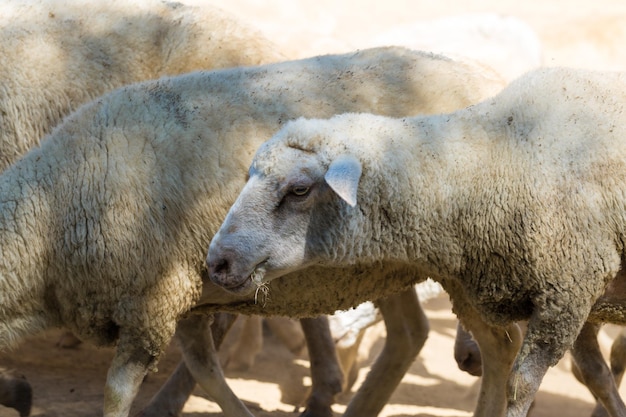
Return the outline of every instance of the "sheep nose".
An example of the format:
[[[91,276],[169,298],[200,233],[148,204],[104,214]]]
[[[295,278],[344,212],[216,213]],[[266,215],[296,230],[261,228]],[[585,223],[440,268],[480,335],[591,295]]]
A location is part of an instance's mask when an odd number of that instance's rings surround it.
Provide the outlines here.
[[[214,260],[207,259],[207,265],[209,272],[210,276],[217,275],[223,275],[227,274],[230,269],[230,263],[227,259],[223,258]]]
[[[214,248],[210,248],[206,261],[208,271],[210,280],[217,285],[226,288],[233,287],[240,284],[238,277],[233,274],[234,263],[233,260],[236,255],[227,250],[210,250]]]

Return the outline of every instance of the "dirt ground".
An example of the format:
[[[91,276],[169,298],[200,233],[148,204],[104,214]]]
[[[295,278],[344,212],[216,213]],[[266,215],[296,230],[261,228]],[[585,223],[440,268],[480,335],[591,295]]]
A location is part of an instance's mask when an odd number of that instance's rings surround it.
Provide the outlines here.
[[[617,69],[626,67],[626,57],[621,49],[626,39],[626,3],[621,0],[572,1],[538,0],[398,0],[384,1],[366,0],[352,1],[330,0],[222,0],[214,3],[254,23],[294,57],[346,51],[367,46],[368,39],[392,27],[424,19],[471,12],[496,12],[518,16],[531,25],[544,41],[544,61],[546,65],[565,65]],[[60,417],[88,417],[101,415],[102,389],[112,350],[85,345],[70,350],[54,347],[61,330],[53,330],[27,341],[16,351],[2,355],[2,363],[24,374],[35,390],[33,416]],[[478,388],[478,380],[458,370],[453,360],[452,349],[456,322],[446,295],[424,304],[431,326],[431,333],[423,350],[380,416],[417,416],[424,417],[471,416]],[[281,393],[281,386],[303,395],[307,381],[307,361],[294,356],[268,332],[264,347],[253,368],[245,372],[226,372],[233,390],[249,405],[256,417],[295,416],[293,403]],[[572,377],[568,357],[549,371],[536,398],[536,403],[531,413],[532,417],[567,416],[576,417],[589,416],[594,404],[593,397]],[[159,366],[159,372],[147,377],[133,411],[139,410],[158,388],[179,360],[177,348],[173,345]],[[197,389],[183,411],[185,417],[222,416],[219,408]],[[384,327],[380,324],[368,330],[367,343],[372,346],[354,389],[366,374],[384,339]],[[600,336],[601,346],[607,351],[617,328],[608,326]],[[335,408],[337,416],[344,410],[349,395],[340,399]],[[15,410],[0,408],[0,417],[17,416]]]
[[[17,351],[2,356],[2,364],[24,373],[34,389],[34,407],[32,415],[39,417],[101,417],[102,390],[112,350],[83,344],[76,349],[61,349],[54,346],[61,332],[54,330],[26,341]],[[422,304],[430,321],[431,330],[427,342],[380,416],[385,417],[434,417],[471,416],[479,386],[479,380],[457,369],[452,352],[456,322],[446,294]],[[257,417],[296,417],[294,404],[305,396],[310,380],[308,376],[308,362],[300,356],[295,356],[270,332],[266,330],[263,349],[250,370],[243,372],[226,371],[228,381],[232,388]],[[584,386],[576,381],[570,371],[569,357],[567,357],[547,373],[530,415],[534,417],[552,417],[556,416],[589,417],[594,404],[593,399]],[[133,414],[146,404],[181,358],[174,344],[159,365],[159,372],[148,376],[133,407]],[[215,417],[224,416],[218,407],[201,389],[197,388],[183,410],[183,417]],[[370,365],[382,348],[385,332],[383,324],[379,323],[367,331],[363,346],[369,346],[353,392],[368,372]],[[617,327],[609,327],[601,334],[600,341],[606,353]],[[335,415],[341,415],[352,393],[340,397],[334,407]],[[12,409],[0,408],[0,417],[14,417],[18,414]],[[232,341],[227,339],[225,343],[226,349]]]

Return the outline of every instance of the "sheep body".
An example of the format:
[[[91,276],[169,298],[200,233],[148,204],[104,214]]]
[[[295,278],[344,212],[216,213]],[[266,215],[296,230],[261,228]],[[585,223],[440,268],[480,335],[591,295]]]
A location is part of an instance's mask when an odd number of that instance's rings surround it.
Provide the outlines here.
[[[81,104],[123,84],[195,70],[265,63],[280,60],[282,56],[271,43],[258,32],[218,9],[207,5],[194,7],[177,3],[154,0],[95,2],[43,0],[16,1],[11,0],[0,3],[0,72],[3,81],[0,90],[0,171],[32,147],[66,115]],[[4,372],[0,381],[0,403],[15,408],[24,416],[30,412],[31,391],[27,381]]]
[[[500,79],[474,75],[475,68],[442,57],[395,48],[384,48],[337,56],[329,56],[265,66],[188,74],[121,88],[79,108],[32,150],[0,175],[0,246],[3,254],[0,264],[1,323],[0,342],[6,348],[24,336],[52,325],[66,326],[82,339],[101,344],[117,343],[117,351],[110,367],[105,392],[105,416],[125,415],[147,368],[154,366],[173,333],[177,321],[200,299],[201,289],[205,248],[244,183],[245,171],[257,146],[288,120],[301,115],[327,117],[342,111],[373,111],[391,115],[415,114],[457,108],[499,90]],[[443,83],[448,92],[442,95],[436,85]]]
[[[626,178],[621,174],[626,166],[626,130],[621,122],[625,103],[626,74],[597,73],[564,69],[542,69],[527,74],[492,99],[451,114],[399,119],[363,114],[338,116],[330,120],[302,120],[290,123],[260,148],[251,166],[249,181],[211,244],[208,257],[212,280],[240,294],[255,288],[246,280],[253,271],[264,273],[266,281],[310,265],[341,266],[380,261],[412,266],[441,282],[454,298],[456,312],[467,302],[490,324],[504,326],[518,320],[529,319],[529,326],[507,386],[509,416],[525,415],[544,374],[573,344],[597,299],[620,271],[624,248]],[[624,323],[624,307],[609,309],[599,302],[590,318]],[[280,215],[281,223],[268,223],[274,213]],[[267,212],[268,204],[281,210]],[[358,193],[356,207],[349,207]],[[246,228],[237,228],[240,221],[245,221]],[[263,223],[263,234],[255,227]]]
[[[210,6],[193,6],[157,0],[90,2],[86,5],[85,1],[27,0],[9,0],[0,4],[0,71],[3,81],[0,91],[0,170],[4,168],[32,147],[70,112],[82,104],[122,85],[196,70],[260,64],[278,61],[284,58],[269,40],[256,30],[217,8]]]

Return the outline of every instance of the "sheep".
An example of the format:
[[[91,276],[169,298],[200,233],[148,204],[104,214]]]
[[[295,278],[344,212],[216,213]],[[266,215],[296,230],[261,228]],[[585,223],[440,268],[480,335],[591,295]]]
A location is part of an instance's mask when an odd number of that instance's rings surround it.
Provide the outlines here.
[[[392,382],[386,387],[387,391],[383,391],[380,395],[364,398],[369,402],[361,402],[364,404],[360,408],[356,408],[354,415],[359,415],[359,410],[362,409],[371,412],[376,409],[380,410],[396,385],[404,374],[423,342],[423,328],[425,327],[423,313],[424,312],[414,313],[415,309],[420,309],[419,304],[407,310],[412,314],[409,315],[411,323],[402,324],[405,317],[392,319],[394,326],[388,326],[388,328],[398,327],[399,328],[395,333],[400,335],[408,329],[420,329],[414,333],[421,342],[410,341],[406,338],[408,335],[388,341],[388,351],[404,358],[403,366],[395,367],[392,377],[396,382]],[[171,407],[173,403],[177,404],[170,409],[170,414],[177,414],[182,406],[181,400],[172,402],[171,397],[181,398],[181,393],[163,392],[157,396],[144,412],[143,415],[158,415],[166,407]],[[186,382],[169,382],[167,385],[177,387],[182,385],[188,387],[188,392],[184,395],[189,395],[193,386],[192,376],[184,369],[184,365],[180,365],[174,375],[182,379],[187,378]],[[502,87],[503,83],[500,78],[493,73],[487,72],[490,77],[488,81],[480,79],[482,83],[486,83],[488,86],[486,91],[490,94],[498,89]],[[451,88],[453,97],[455,97],[459,94],[463,96],[468,94],[467,88],[474,89],[475,85],[464,83],[462,87],[455,79],[450,85],[445,88]],[[253,310],[242,309],[238,306],[228,311],[239,313],[255,314]],[[473,72],[478,70],[484,71],[482,66],[474,66],[473,64],[463,70],[463,72],[470,70]],[[327,308],[323,310],[307,310],[309,315],[314,311],[329,313],[333,309]],[[476,94],[485,96],[485,92],[479,91],[470,93],[474,100],[476,99]],[[442,96],[438,92],[435,96],[449,103],[450,97]],[[324,415],[331,411],[312,411],[312,415]],[[379,366],[378,373],[383,374],[386,368],[383,361],[383,364]],[[436,100],[431,100],[430,106],[438,106],[442,104]],[[307,411],[316,410],[310,399]],[[284,314],[293,309],[286,309],[282,308],[282,313],[273,313],[276,314]],[[455,104],[445,106],[456,107],[460,106],[458,100]],[[404,113],[403,104],[398,109],[399,113]],[[465,74],[465,77],[473,78],[476,75]],[[460,100],[466,104],[470,104],[471,100]],[[423,68],[422,70],[426,73],[430,74],[430,70]],[[256,310],[258,315],[259,313],[267,314],[267,311],[260,311]],[[321,403],[327,402],[329,407],[331,401],[321,400]],[[446,77],[452,76],[457,77],[453,73],[445,76]],[[219,305],[224,300],[220,300],[216,303]],[[422,92],[421,94],[426,95],[431,93]],[[313,380],[315,385],[316,378],[314,375]],[[478,90],[485,89],[482,85]],[[407,300],[412,300],[410,295]],[[404,347],[408,343],[410,347]],[[212,362],[211,364],[206,366],[214,366]],[[361,404],[357,400],[355,404]],[[369,404],[375,404],[372,408]],[[391,316],[388,312],[386,316]],[[309,349],[313,348],[309,344]],[[196,367],[201,366],[196,363]],[[376,377],[371,379],[376,381]],[[347,358],[350,360],[355,358]],[[186,398],[183,394],[182,398]],[[316,398],[314,394],[313,399]]]
[[[525,416],[544,374],[574,343],[587,319],[626,323],[622,303],[594,305],[610,282],[620,283],[624,235],[626,181],[619,174],[626,166],[626,147],[618,140],[626,134],[619,121],[625,102],[626,75],[558,68],[535,70],[512,83],[497,96],[460,111],[440,115],[398,119],[367,114],[347,114],[327,120],[316,119],[292,121],[259,149],[250,167],[249,180],[209,246],[207,261],[212,281],[234,293],[244,294],[279,276],[314,265],[334,267],[388,262],[415,268],[439,281],[452,297],[456,314],[464,321],[474,313],[491,326],[504,326],[527,318],[529,326],[508,378],[506,416]],[[619,413],[626,413],[622,400],[616,405]]]
[[[64,116],[80,104],[111,89],[131,82],[200,69],[259,64],[282,60],[283,56],[272,43],[255,30],[216,8],[209,6],[196,7],[159,1],[125,2],[92,3],[86,13],[84,2],[56,2],[46,1],[16,2],[8,1],[0,6],[4,20],[0,25],[4,61],[0,61],[0,73],[4,73],[0,122],[3,127],[0,134],[0,169],[3,169],[29,149]],[[0,392],[10,393],[13,385],[21,392],[26,383],[23,379],[11,379],[7,377],[0,381],[7,388]],[[80,343],[71,333],[66,333],[58,343],[63,346]],[[21,71],[16,71],[15,62],[19,62]],[[13,402],[13,396],[9,397],[2,402]]]
[[[90,2],[87,8],[84,1],[72,0],[63,2],[48,0],[8,0],[0,4],[0,72],[3,82],[0,94],[0,171],[32,147],[68,114],[82,104],[118,87],[134,82],[203,69],[213,69],[244,65],[256,65],[284,60],[284,55],[260,32],[219,9],[211,6],[195,6],[157,0]]]
[[[266,63],[282,60],[283,56],[271,42],[257,31],[217,8],[209,6],[196,7],[160,1],[146,0],[129,4],[123,1],[91,2],[86,10],[84,1],[5,1],[0,6],[0,71],[3,81],[0,96],[0,169],[2,171],[34,145],[69,113],[85,102],[124,84],[194,70]],[[0,380],[0,403],[16,408],[22,415],[29,415],[33,390],[26,380],[3,370]]]
[[[453,108],[459,108],[462,102],[466,104],[477,99],[477,95],[482,96],[493,93],[503,85],[499,78],[494,75],[488,75],[494,78],[487,81],[470,73],[478,69],[472,66],[466,67],[463,65],[444,59],[447,74],[450,70],[449,66],[455,67],[459,65],[464,68],[461,72],[464,73],[460,78],[456,78],[461,75],[460,68],[455,68],[454,72],[448,74],[444,76],[447,80],[449,85],[445,87],[450,89],[450,96],[441,96],[439,92],[434,95],[430,102],[417,105],[436,106],[444,105]],[[172,404],[167,395],[179,397],[179,393],[172,394],[164,394],[154,400],[147,410],[144,410],[144,415],[148,415],[157,414],[163,410],[163,407]],[[421,311],[417,314],[413,314],[413,310],[411,310],[410,320],[413,322],[402,326],[402,320],[395,320],[395,325],[401,327],[403,332],[407,329],[420,328],[417,338],[422,338],[423,314]],[[407,348],[403,348],[406,353],[404,354],[405,368],[398,367],[394,369],[395,377],[398,381],[404,373],[404,369],[409,366],[416,352],[423,342],[418,343],[414,342],[408,342],[413,344],[410,351],[406,352]],[[432,58],[427,58],[428,54],[421,64],[420,71],[425,76],[432,77],[439,72],[441,65],[435,62],[431,63],[427,62]],[[420,96],[427,96],[431,93],[426,91],[420,91],[425,87],[431,88],[431,81],[425,79],[425,86],[420,86],[420,90],[415,92]],[[397,101],[392,105],[398,107],[397,111],[403,113],[406,111],[406,105]],[[474,78],[479,78],[483,86],[472,85],[471,81],[468,85],[468,81]],[[250,310],[240,309],[237,306],[233,311],[241,314],[241,312],[254,314],[254,311]],[[186,371],[179,366],[175,374],[178,376],[185,373]],[[189,387],[192,383],[190,379],[191,377],[187,372],[186,376],[189,379],[184,383]],[[384,404],[385,400],[384,398],[378,402],[377,407],[381,408]],[[459,97],[468,95],[472,97],[471,99],[464,99],[456,101]],[[398,346],[398,342],[393,339],[389,342],[391,346]],[[325,310],[317,311],[327,313],[333,311],[329,306]],[[387,387],[389,394],[395,385],[392,383]],[[283,315],[287,311],[292,311],[292,309],[281,309]],[[435,65],[432,70],[428,67],[434,63]],[[314,311],[309,306],[308,314]],[[384,366],[378,372],[383,373],[385,368]],[[261,310],[262,313],[267,314],[267,310]],[[454,99],[455,103],[450,103],[450,99]],[[178,386],[177,382],[169,385]],[[419,111],[424,112],[424,108],[420,108]],[[400,339],[402,343],[406,343],[404,339]],[[177,406],[183,405],[178,401]],[[442,75],[436,75],[437,78],[442,77]],[[414,308],[419,309],[419,304]],[[224,301],[219,299],[218,303]],[[453,79],[448,79],[448,77],[453,77]],[[403,334],[398,331],[398,335]],[[173,414],[178,411],[172,411]]]
[[[623,328],[614,341],[611,348],[610,363],[610,369],[605,369],[604,362],[598,364],[598,360],[602,358],[597,338],[600,325],[596,323],[585,323],[581,332],[574,345],[574,360],[572,360],[572,371],[577,379],[582,383],[587,386],[596,399],[596,405],[592,413],[592,417],[598,417],[612,415],[616,415],[612,408],[608,410],[601,404],[604,402],[611,402],[621,400],[611,396],[603,401],[598,400],[596,393],[600,390],[606,390],[605,385],[611,384],[619,387],[624,371],[624,365],[626,361],[624,357],[626,350],[624,347],[625,340]],[[603,380],[590,381],[586,376],[586,372],[605,372]],[[590,351],[597,352],[596,355],[592,356],[587,360],[582,360],[576,357],[577,353],[584,353]],[[588,367],[588,369],[583,369],[583,367]]]
[[[205,248],[244,183],[246,169],[257,146],[284,122],[301,115],[325,117],[344,111],[375,111],[391,115],[428,113],[428,108],[454,109],[500,90],[484,74],[474,80],[475,68],[443,57],[395,48],[386,48],[258,67],[243,67],[212,72],[199,72],[126,86],[78,108],[32,150],[0,174],[0,239],[3,255],[0,262],[2,294],[12,294],[2,302],[0,342],[5,348],[16,344],[25,336],[51,326],[65,326],[81,338],[102,346],[118,342],[105,385],[104,416],[126,416],[139,385],[148,370],[155,369],[159,357],[173,335],[177,323],[202,297]],[[443,83],[447,93],[442,95],[436,83]],[[196,341],[183,338],[183,347]],[[185,335],[184,325],[177,329]]]

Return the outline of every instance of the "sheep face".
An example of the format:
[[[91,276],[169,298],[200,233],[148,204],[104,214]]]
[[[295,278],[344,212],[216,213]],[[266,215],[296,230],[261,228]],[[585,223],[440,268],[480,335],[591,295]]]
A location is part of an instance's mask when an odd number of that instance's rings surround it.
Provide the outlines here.
[[[341,229],[339,220],[342,210],[355,210],[357,190],[362,167],[356,158],[346,155],[339,156],[330,162],[312,149],[282,143],[280,136],[261,147],[250,169],[248,181],[210,245],[207,259],[207,263],[212,281],[230,291],[241,294],[249,293],[264,283],[293,271],[315,264],[322,264],[336,254],[336,232]]]

